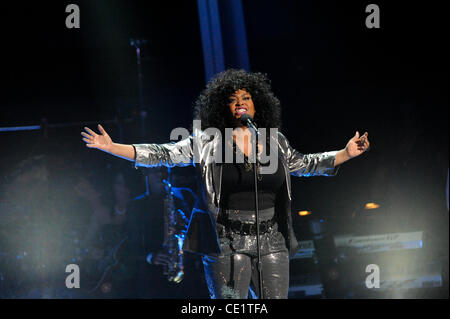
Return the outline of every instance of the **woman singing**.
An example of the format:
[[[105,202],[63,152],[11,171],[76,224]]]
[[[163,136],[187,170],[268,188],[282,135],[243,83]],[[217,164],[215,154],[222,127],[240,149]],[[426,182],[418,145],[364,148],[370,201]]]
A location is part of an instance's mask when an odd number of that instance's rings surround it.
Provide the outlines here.
[[[114,143],[104,129],[99,125],[100,135],[88,128],[82,134],[87,147],[99,149],[134,162],[136,166],[179,166],[194,165],[202,179],[204,188],[205,210],[197,210],[192,213],[183,249],[202,254],[206,280],[211,298],[247,298],[250,286],[259,297],[255,221],[254,166],[257,170],[259,225],[260,235],[259,239],[263,293],[263,298],[287,298],[289,285],[289,256],[294,256],[299,246],[293,231],[291,212],[291,187],[290,176],[334,176],[340,164],[361,154],[369,148],[368,133],[360,136],[357,131],[343,150],[304,155],[293,149],[283,135],[279,133],[255,144],[251,143],[251,130],[242,125],[239,119],[244,114],[248,114],[260,128],[279,128],[281,115],[280,102],[271,91],[270,82],[264,74],[231,69],[216,75],[207,85],[195,103],[195,118],[201,121],[201,128],[194,129],[192,135],[176,143],[162,144],[140,144],[126,145]],[[261,174],[261,168],[264,164],[253,165],[251,160],[256,146],[258,156],[264,151],[271,152],[270,145],[276,145],[276,169],[270,174]],[[233,161],[207,160],[203,157],[216,154],[223,146],[234,152]],[[230,140],[222,139],[226,128],[233,128]],[[216,134],[205,134],[206,128],[216,128]],[[245,161],[237,161],[238,155],[243,157]]]

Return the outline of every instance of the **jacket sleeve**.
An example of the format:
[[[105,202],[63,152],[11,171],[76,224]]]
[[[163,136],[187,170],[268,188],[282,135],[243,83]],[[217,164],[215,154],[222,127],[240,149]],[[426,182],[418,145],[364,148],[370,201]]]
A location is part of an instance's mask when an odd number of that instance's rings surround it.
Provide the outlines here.
[[[303,154],[291,147],[287,139],[280,132],[281,143],[283,147],[287,164],[291,175],[308,177],[311,176],[333,176],[337,174],[339,166],[334,167],[335,158],[338,151],[333,151],[308,154]]]
[[[135,167],[151,167],[164,166],[168,167],[193,165],[193,155],[192,136],[191,136],[176,143],[158,144],[132,144],[135,149],[136,158],[135,159]]]

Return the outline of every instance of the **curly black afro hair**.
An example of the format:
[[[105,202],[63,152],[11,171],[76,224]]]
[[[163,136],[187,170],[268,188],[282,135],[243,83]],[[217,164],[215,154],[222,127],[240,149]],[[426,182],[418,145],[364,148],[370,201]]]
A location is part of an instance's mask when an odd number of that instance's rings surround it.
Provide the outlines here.
[[[258,127],[271,128],[281,128],[281,112],[280,101],[276,98],[271,90],[270,81],[266,75],[261,73],[250,73],[243,70],[229,69],[214,76],[209,82],[194,104],[194,119],[201,120],[201,128],[204,130],[209,127],[214,127],[224,132],[225,128],[233,126],[228,105],[230,96],[239,89],[244,89],[251,94],[255,109],[255,115],[254,119]]]

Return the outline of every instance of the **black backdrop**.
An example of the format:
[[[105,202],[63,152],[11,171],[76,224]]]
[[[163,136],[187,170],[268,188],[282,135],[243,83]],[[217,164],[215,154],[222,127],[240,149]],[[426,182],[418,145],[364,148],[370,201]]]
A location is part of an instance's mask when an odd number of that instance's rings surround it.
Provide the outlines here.
[[[342,166],[336,178],[297,179],[293,182],[295,223],[302,223],[295,211],[306,209],[332,222],[337,228],[346,226],[350,216],[368,201],[380,202],[385,223],[373,232],[425,229],[448,246],[448,210],[446,206],[445,189],[448,173],[448,50],[445,45],[445,11],[438,2],[416,4],[405,1],[377,1],[381,11],[381,29],[368,29],[364,26],[366,1],[243,1],[243,2],[251,70],[267,73],[283,106],[283,131],[295,147],[305,153],[343,148],[356,131],[368,131],[373,150]],[[149,40],[143,48],[144,100],[149,114],[147,142],[166,142],[172,127],[191,127],[192,103],[205,85],[201,42],[196,1],[172,2],[80,0],[81,28],[69,30],[64,26],[66,1],[26,2],[2,2],[0,28],[2,46],[1,75],[0,127],[40,124],[44,117],[50,124],[110,120],[119,112],[126,117],[136,112],[138,103],[136,53],[129,43],[129,38],[142,37]],[[7,182],[18,162],[37,154],[69,154],[74,161],[100,166],[108,160],[106,154],[86,149],[78,136],[83,124],[62,129],[49,129],[47,137],[39,131],[17,132],[0,132],[1,157],[0,166],[2,179]],[[138,139],[137,127],[128,125],[124,142],[132,142]],[[115,125],[105,125],[114,137],[119,137]]]

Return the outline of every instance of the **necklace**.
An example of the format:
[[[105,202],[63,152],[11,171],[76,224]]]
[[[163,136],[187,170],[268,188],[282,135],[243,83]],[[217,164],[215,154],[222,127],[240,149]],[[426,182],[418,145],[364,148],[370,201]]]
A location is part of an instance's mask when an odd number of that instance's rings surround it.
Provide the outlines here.
[[[246,172],[250,172],[253,171],[253,163],[250,162],[249,157],[246,156],[237,146],[234,140],[233,141],[233,150],[235,155],[239,154],[238,153],[244,157],[244,167]],[[257,178],[260,182],[262,180],[262,176],[260,173],[260,165],[259,161],[256,161],[256,168]]]

